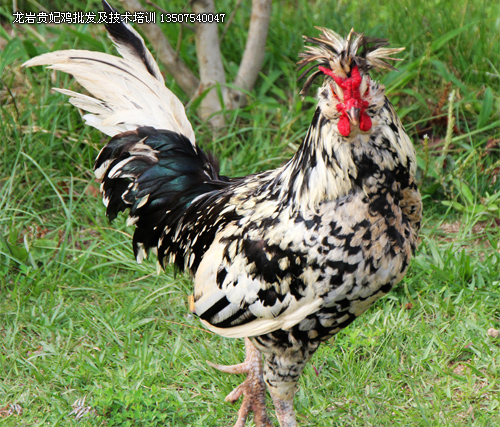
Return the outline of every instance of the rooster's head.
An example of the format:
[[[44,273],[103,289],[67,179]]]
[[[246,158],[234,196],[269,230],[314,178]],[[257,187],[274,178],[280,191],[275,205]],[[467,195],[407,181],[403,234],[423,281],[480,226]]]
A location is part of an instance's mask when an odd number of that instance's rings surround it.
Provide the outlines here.
[[[345,137],[349,136],[353,127],[358,127],[360,131],[367,132],[372,128],[372,118],[377,109],[382,107],[384,98],[383,87],[370,79],[369,70],[373,68],[384,69],[395,69],[386,60],[400,60],[390,56],[405,49],[403,48],[383,48],[389,43],[384,39],[368,38],[351,30],[348,36],[344,39],[330,29],[318,28],[324,33],[317,37],[305,37],[305,41],[316,45],[306,47],[306,52],[299,55],[303,58],[299,63],[299,70],[312,62],[315,63],[305,70],[299,78],[303,77],[316,68],[304,84],[301,94],[305,95],[308,91],[315,78],[323,74],[327,76],[324,84],[319,93],[320,99],[324,104],[325,112],[330,111],[332,120],[337,120],[338,132]]]

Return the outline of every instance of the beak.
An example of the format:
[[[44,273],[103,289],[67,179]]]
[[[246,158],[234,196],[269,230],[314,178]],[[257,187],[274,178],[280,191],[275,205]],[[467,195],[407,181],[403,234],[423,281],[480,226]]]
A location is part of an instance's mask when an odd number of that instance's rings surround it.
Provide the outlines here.
[[[354,107],[346,111],[347,114],[350,122],[355,126],[359,125],[360,109]]]
[[[346,111],[349,118],[349,120],[354,126],[358,126],[359,124],[359,114],[361,110],[358,108],[352,107],[351,109]]]

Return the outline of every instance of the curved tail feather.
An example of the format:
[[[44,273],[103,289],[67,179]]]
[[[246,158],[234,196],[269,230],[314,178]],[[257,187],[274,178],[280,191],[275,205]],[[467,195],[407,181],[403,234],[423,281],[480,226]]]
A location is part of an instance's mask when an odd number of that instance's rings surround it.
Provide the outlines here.
[[[110,37],[122,58],[103,53],[83,50],[66,50],[43,54],[31,59],[22,65],[26,67],[47,65],[52,69],[72,74],[75,78],[92,96],[86,95],[63,89],[56,90],[71,97],[70,103],[87,112],[84,117],[87,124],[98,129],[109,136],[115,136],[120,133],[134,130],[142,126],[149,126],[159,129],[169,130],[184,135],[195,147],[195,137],[191,124],[186,116],[184,107],[180,101],[164,84],[164,80],[157,65],[142,38],[129,24],[122,22],[106,25]],[[105,11],[110,12],[115,11],[103,0]]]

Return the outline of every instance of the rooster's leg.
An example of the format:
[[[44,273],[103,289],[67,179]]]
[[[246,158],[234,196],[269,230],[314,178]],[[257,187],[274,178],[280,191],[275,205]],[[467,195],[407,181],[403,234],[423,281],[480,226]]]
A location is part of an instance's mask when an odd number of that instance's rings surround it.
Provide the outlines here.
[[[238,419],[234,427],[244,427],[247,418],[250,411],[254,411],[254,421],[257,427],[273,427],[268,417],[265,404],[266,388],[263,378],[263,372],[261,354],[253,345],[249,339],[245,337],[246,353],[246,358],[244,362],[238,365],[228,366],[220,365],[209,362],[209,365],[223,372],[237,374],[246,373],[247,377],[244,382],[237,387],[224,399],[234,404],[243,394],[243,401],[238,414]]]
[[[290,400],[284,400],[279,398],[271,393],[275,407],[276,413],[281,427],[297,427],[296,419],[293,407],[293,398]]]

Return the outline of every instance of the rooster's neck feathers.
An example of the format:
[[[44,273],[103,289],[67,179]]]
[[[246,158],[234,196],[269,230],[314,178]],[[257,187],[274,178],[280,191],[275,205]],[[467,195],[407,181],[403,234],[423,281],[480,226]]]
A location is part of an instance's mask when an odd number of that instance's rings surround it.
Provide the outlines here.
[[[411,176],[415,175],[416,169],[415,152],[413,146],[391,104],[382,93],[381,106],[375,106],[377,113],[372,131],[367,133],[358,131],[348,137],[344,137],[337,131],[336,122],[331,120],[325,113],[325,106],[320,102],[304,141],[293,158],[280,169],[275,181],[280,190],[279,197],[284,206],[288,206],[292,213],[298,210],[305,216],[307,211],[314,212],[322,202],[337,199],[346,195],[358,186],[368,197],[372,191],[378,191],[379,186],[373,188],[365,183],[372,177],[377,177],[380,185],[387,185],[383,181],[396,170],[402,167],[409,170]],[[375,156],[377,161],[373,162]]]

